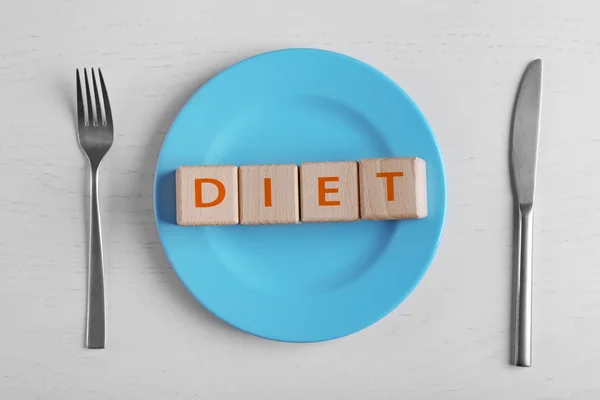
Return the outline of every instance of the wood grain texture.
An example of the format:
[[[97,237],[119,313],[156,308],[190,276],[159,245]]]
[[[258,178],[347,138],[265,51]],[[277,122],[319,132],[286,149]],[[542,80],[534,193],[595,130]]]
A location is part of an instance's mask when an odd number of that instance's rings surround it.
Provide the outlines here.
[[[416,219],[425,218],[427,214],[427,200],[426,165],[425,161],[417,157],[406,157],[402,158],[392,158],[364,159],[359,161],[359,177],[361,218],[369,220]]]
[[[182,166],[177,169],[176,176],[176,189],[177,223],[184,226],[197,225],[234,225],[239,222],[238,189],[238,167],[230,165],[212,165],[210,166]]]
[[[452,0],[347,0],[343,2],[308,0],[145,1],[138,0],[68,1],[22,0],[2,3],[0,10],[0,250],[0,400],[240,399],[285,400],[371,399],[384,400],[597,400],[600,396],[598,373],[600,316],[600,202],[599,111],[600,65],[599,2],[595,0]],[[391,77],[415,100],[437,136],[448,180],[448,213],[440,248],[419,286],[396,310],[376,324],[352,336],[316,345],[272,342],[241,333],[211,316],[186,290],[167,261],[156,232],[153,205],[154,169],[166,132],[181,106],[205,81],[229,65],[255,54],[286,47],[317,47],[345,53],[369,63]],[[544,60],[544,88],[534,229],[534,367],[520,370],[509,366],[509,350],[513,211],[508,162],[510,116],[518,82],[527,63],[538,56]],[[86,288],[88,169],[75,135],[75,67],[101,67],[108,87],[116,127],[114,144],[100,168],[100,196],[105,250],[108,329],[107,350],[99,352],[83,349]],[[300,136],[295,143],[311,151],[312,159],[289,159],[280,154],[259,162],[285,163],[326,160],[350,149],[347,142],[332,148],[302,142]],[[328,235],[333,224],[301,224],[294,231],[328,240],[345,240]],[[214,147],[212,163],[223,163],[227,146],[237,145],[231,136],[224,147]],[[374,222],[384,228],[380,236],[364,238],[384,246],[390,223]],[[363,258],[356,261],[357,274],[370,272]],[[348,277],[332,274],[330,282],[345,284]],[[246,227],[216,227],[232,234]]]
[[[303,222],[323,222],[354,221],[359,218],[358,173],[358,163],[353,161],[345,162],[314,162],[304,163],[300,165],[301,218]]]
[[[273,165],[248,165],[239,167],[239,193],[240,223],[245,225],[268,224],[294,224],[299,222],[299,194],[298,167],[294,164],[277,164]]]

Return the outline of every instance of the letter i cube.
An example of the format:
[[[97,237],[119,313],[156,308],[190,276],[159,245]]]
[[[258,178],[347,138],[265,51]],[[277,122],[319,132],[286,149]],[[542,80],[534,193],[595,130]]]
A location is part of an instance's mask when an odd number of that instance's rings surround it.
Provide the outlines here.
[[[176,189],[177,225],[234,225],[238,223],[238,167],[231,165],[217,165],[215,166],[185,166],[179,167],[176,173]]]
[[[296,164],[278,164],[276,165],[248,165],[239,167],[240,217],[240,223],[244,225],[267,224],[294,224],[299,222],[298,168]]]
[[[371,220],[416,219],[427,217],[426,162],[418,157],[407,157],[405,158],[361,159],[359,166],[360,205],[362,219]]]

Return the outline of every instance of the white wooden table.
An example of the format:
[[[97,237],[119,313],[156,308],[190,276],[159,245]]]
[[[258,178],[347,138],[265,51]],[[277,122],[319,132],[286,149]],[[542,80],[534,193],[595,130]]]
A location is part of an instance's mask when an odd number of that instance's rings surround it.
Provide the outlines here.
[[[0,5],[0,375],[0,399],[58,399],[596,399],[600,398],[600,241],[600,34],[598,1],[521,0],[499,1],[438,0],[166,1],[116,0],[92,1],[24,0]],[[188,294],[165,259],[154,225],[152,197],[154,166],[163,138],[180,106],[206,80],[220,70],[253,54],[286,47],[316,47],[342,52],[374,65],[398,82],[421,107],[437,135],[447,170],[449,197],[447,224],[439,252],[420,286],[392,314],[370,328],[339,340],[316,344],[287,344],[260,339],[237,331],[208,314]],[[508,164],[508,138],[511,109],[520,76],[527,62],[539,56],[545,61],[545,79],[535,233],[534,354],[532,369],[509,366],[512,212]],[[87,166],[77,143],[74,125],[75,67],[102,66],[109,88],[117,132],[114,146],[103,165],[101,201],[107,266],[109,342],[105,351],[83,349],[87,239]]]

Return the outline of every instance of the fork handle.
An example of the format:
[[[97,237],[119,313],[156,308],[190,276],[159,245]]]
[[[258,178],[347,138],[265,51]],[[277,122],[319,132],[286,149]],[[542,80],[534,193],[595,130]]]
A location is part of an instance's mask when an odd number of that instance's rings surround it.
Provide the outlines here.
[[[98,198],[98,165],[91,165],[91,209],[90,222],[88,278],[87,314],[86,323],[86,347],[92,349],[101,349],[105,347],[105,300],[103,256],[102,245],[100,214]]]
[[[532,340],[532,293],[533,289],[532,285],[533,281],[533,205],[520,205],[518,215],[518,249],[516,287],[515,334],[514,342],[515,348],[515,366],[531,367]]]

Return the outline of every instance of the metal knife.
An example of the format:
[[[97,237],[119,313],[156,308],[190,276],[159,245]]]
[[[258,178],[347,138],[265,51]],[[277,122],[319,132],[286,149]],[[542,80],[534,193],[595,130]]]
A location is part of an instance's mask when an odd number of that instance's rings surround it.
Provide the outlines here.
[[[533,222],[534,198],[541,111],[542,81],[542,62],[539,58],[529,63],[524,73],[520,84],[515,102],[511,133],[511,169],[515,199],[518,209],[516,225],[517,243],[516,287],[514,291],[516,298],[514,302],[514,365],[525,367],[531,366],[532,341],[532,298],[533,266]]]

